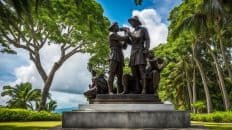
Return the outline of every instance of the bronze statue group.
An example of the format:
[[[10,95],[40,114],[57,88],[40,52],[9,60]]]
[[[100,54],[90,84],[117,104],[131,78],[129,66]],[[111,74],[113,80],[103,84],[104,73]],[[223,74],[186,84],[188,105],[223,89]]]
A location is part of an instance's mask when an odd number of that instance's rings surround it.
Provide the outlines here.
[[[114,22],[109,28],[109,45],[110,49],[109,64],[109,74],[108,81],[104,79],[104,75],[97,76],[93,70],[92,77],[92,83],[89,90],[83,94],[89,99],[95,98],[97,94],[155,94],[157,97],[157,90],[159,83],[160,77],[160,73],[164,65],[164,61],[160,58],[155,58],[153,51],[149,51],[150,45],[150,40],[148,32],[146,28],[142,26],[142,24],[137,16],[135,16],[127,20],[133,28],[133,31],[130,31],[130,29],[125,27],[119,28],[117,22]],[[124,58],[123,53],[123,49],[126,49],[128,45],[131,45],[131,49],[129,65],[131,69],[132,74],[124,74],[123,76]],[[114,90],[114,80],[117,76],[117,86]],[[118,34],[119,31],[124,31],[125,35],[123,36]]]

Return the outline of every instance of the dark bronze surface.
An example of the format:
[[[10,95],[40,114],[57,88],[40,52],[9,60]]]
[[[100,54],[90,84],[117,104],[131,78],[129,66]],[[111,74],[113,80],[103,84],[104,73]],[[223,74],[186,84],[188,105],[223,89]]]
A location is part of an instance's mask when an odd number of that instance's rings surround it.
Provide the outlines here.
[[[103,103],[111,102],[115,103],[119,102],[134,103],[142,102],[145,103],[149,103],[160,102],[157,92],[158,87],[160,79],[160,73],[164,65],[162,58],[155,58],[153,52],[149,50],[150,44],[150,40],[148,32],[146,28],[142,26],[137,16],[134,16],[128,20],[128,21],[134,29],[132,32],[130,29],[125,27],[119,28],[117,22],[114,22],[109,28],[109,38],[108,36],[110,50],[109,63],[109,76],[107,81],[102,77],[94,78],[97,76],[93,76],[93,82],[88,91],[83,94],[89,99],[90,103],[95,102]],[[124,58],[122,50],[126,48],[127,44],[131,45],[131,51],[129,65],[131,68],[132,73],[123,75]],[[113,85],[115,77],[117,77],[117,83],[115,89],[114,89]],[[117,33],[120,31],[124,31],[126,35],[122,36]],[[98,94],[105,94],[107,93],[111,95],[104,95],[108,98],[103,98],[104,96]],[[153,94],[149,96],[145,94]],[[118,95],[112,95],[116,93]]]
[[[127,36],[120,36],[117,32],[119,31],[119,27],[117,23],[116,22],[111,25],[109,30],[110,32],[109,36],[108,40],[109,38],[110,53],[109,62],[110,60],[109,67],[109,75],[108,82],[109,94],[113,94],[113,84],[115,76],[117,77],[117,93],[121,93],[123,90],[122,80],[123,70],[124,62],[124,58],[122,50],[124,48],[125,40],[126,42],[129,37]]]
[[[152,94],[142,94],[144,95],[138,94],[130,94],[118,95],[114,94],[116,95],[102,94],[98,94],[95,99],[92,100],[92,103],[95,104],[162,104],[162,103],[156,95]]]
[[[145,74],[146,60],[147,54],[150,47],[150,40],[148,32],[146,28],[141,26],[141,22],[140,22],[138,17],[136,16],[133,17],[128,20],[128,21],[134,29],[134,31],[133,32],[127,31],[131,41],[129,42],[132,47],[131,48],[130,59],[129,66],[131,66],[131,68],[132,74],[135,79],[136,85],[135,83],[136,91],[138,92],[140,91],[140,87],[139,83],[141,79],[142,92],[140,93],[145,94],[146,94],[146,78]],[[125,89],[123,93],[127,93]]]

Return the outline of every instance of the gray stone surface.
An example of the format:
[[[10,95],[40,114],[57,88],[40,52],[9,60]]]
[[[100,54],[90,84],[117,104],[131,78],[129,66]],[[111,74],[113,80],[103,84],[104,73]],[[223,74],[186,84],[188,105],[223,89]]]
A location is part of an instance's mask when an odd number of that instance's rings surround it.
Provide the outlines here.
[[[79,106],[79,110],[86,110],[103,111],[173,111],[175,110],[173,105],[171,104],[80,104]]]
[[[190,126],[190,116],[189,112],[179,111],[76,111],[72,112],[64,112],[62,116],[62,127],[65,128],[186,128]]]

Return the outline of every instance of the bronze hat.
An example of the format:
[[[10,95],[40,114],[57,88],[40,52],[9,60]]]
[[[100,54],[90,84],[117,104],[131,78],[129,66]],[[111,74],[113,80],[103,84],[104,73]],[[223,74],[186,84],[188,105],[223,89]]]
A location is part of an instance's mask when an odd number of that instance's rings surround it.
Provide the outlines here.
[[[119,25],[118,24],[117,22],[113,22],[108,29],[108,30],[112,32],[115,26]]]
[[[137,22],[140,26],[141,24],[141,23],[138,17],[139,16],[133,16],[132,18],[128,19],[128,22],[131,24],[132,21]]]

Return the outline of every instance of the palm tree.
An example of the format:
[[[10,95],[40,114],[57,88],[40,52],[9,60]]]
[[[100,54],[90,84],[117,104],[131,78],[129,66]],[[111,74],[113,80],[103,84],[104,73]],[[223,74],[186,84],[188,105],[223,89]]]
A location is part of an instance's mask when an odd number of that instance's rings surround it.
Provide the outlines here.
[[[50,99],[48,103],[46,105],[46,109],[44,110],[51,112],[49,111],[54,111],[57,106],[57,102],[54,100]]]
[[[9,96],[10,98],[10,99],[7,103],[7,107],[18,108],[33,109],[33,105],[32,102],[35,101],[39,101],[41,97],[41,90],[39,89],[32,89],[32,85],[29,83],[22,83],[13,87],[11,86],[4,86],[3,89],[3,93],[2,91],[1,96]]]
[[[214,52],[211,48],[211,46],[216,46],[212,43],[217,43],[219,44],[219,48],[221,52],[224,65],[228,73],[231,80],[232,80],[232,76],[228,61],[226,56],[224,48],[225,48],[223,42],[222,43],[223,38],[223,34],[225,31],[223,28],[225,22],[226,22],[224,9],[223,5],[223,1],[219,0],[204,0],[203,5],[203,11],[205,14],[207,18],[207,23],[209,23],[209,28],[213,28],[211,29],[215,31],[214,32],[210,37],[212,39],[217,39],[217,41],[208,40],[209,38],[206,39],[206,45],[212,57],[216,68],[217,76],[219,80],[219,87],[221,87],[220,89],[222,92],[224,105],[226,110],[229,110],[230,108],[230,103],[226,88],[224,81],[224,77],[217,59],[218,59]],[[214,38],[214,34],[215,36],[217,38]],[[215,52],[217,49],[216,47]]]
[[[203,83],[207,101],[207,104],[208,112],[211,111],[208,107],[212,106],[211,100],[209,96],[206,95],[209,95],[208,90],[206,78],[206,76],[202,67],[202,65],[198,58],[197,53],[197,47],[199,43],[204,43],[204,42],[201,41],[205,41],[206,44],[210,40],[207,40],[213,37],[211,36],[210,38],[210,33],[208,24],[210,23],[212,15],[210,15],[206,14],[211,12],[205,12],[201,10],[199,12],[192,15],[187,18],[177,27],[176,31],[180,33],[182,31],[188,27],[188,29],[193,31],[195,36],[196,36],[192,45],[193,57],[193,58],[197,65],[201,75]],[[230,103],[228,95],[226,89],[223,76],[221,70],[220,72],[220,67],[218,63],[214,54],[210,51],[211,56],[213,57],[217,72],[217,75],[220,81],[221,90],[223,95],[223,99],[226,111],[227,109],[228,111],[230,107]]]
[[[57,102],[51,98],[51,94],[49,94],[48,98],[48,102],[46,103],[45,108],[44,110],[49,111],[49,112],[54,111],[57,106]],[[41,97],[40,100],[36,101],[35,106],[35,110],[39,110],[40,107]]]
[[[196,86],[196,69],[195,64],[192,58],[191,62],[192,61],[193,70],[192,81],[192,89],[193,101],[192,99],[193,103],[194,104],[195,104],[197,100]],[[193,104],[193,113],[196,113],[196,109]]]
[[[232,24],[226,25],[229,22],[227,18],[226,20],[225,14],[228,13],[224,11],[224,7],[226,3],[227,5],[227,1],[215,0],[204,0],[203,5],[203,10],[208,17],[208,22],[212,22],[212,27],[215,33],[216,37],[216,38],[218,41],[219,47],[222,55],[222,59],[224,63],[224,65],[228,73],[228,75],[231,81],[232,81],[232,75],[231,68],[230,68],[228,59],[225,53],[225,49],[223,42],[223,36],[226,31],[231,25]]]
[[[193,58],[199,70],[204,88],[206,98],[207,110],[208,113],[211,113],[213,109],[212,108],[212,103],[207,82],[206,74],[205,73],[202,64],[199,59],[198,51],[198,44],[201,42],[199,42],[202,38],[202,36],[204,36],[207,29],[207,18],[205,14],[201,13],[196,13],[191,16],[190,16],[183,20],[177,28],[172,32],[175,37],[185,30],[190,30],[193,35],[192,44],[192,48]]]
[[[210,45],[206,43],[209,51],[213,59],[215,66],[217,74],[219,81],[219,85],[220,89],[222,92],[223,98],[225,109],[226,110],[228,111],[230,108],[230,104],[229,97],[227,93],[226,87],[225,86],[224,77],[222,73],[222,71],[219,64],[214,51],[212,50]]]

